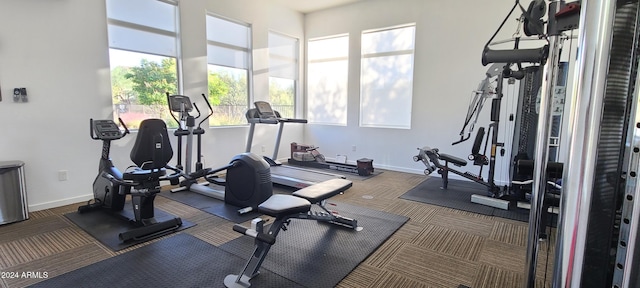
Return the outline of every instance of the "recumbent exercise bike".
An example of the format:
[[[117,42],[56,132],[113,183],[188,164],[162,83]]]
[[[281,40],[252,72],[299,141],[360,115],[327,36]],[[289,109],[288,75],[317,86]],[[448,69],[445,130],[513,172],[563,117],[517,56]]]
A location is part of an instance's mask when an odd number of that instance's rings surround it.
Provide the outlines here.
[[[103,140],[102,153],[99,163],[99,172],[93,183],[94,199],[85,205],[79,207],[77,212],[82,213],[97,210],[103,210],[130,223],[134,228],[119,234],[119,239],[124,242],[133,240],[137,241],[150,239],[176,231],[182,224],[182,219],[174,218],[159,222],[155,218],[154,201],[156,194],[160,192],[160,181],[167,180],[175,183],[181,172],[177,169],[167,165],[173,156],[173,151],[168,137],[166,125],[162,119],[147,119],[141,122],[137,137],[130,155],[131,160],[136,164],[123,173],[114,166],[109,156],[111,141],[123,138],[129,131],[121,119],[118,119],[126,132],[121,131],[115,122],[111,120],[96,120],[90,119],[90,131],[92,140]],[[129,218],[122,213],[125,205],[127,195],[131,195],[131,199],[133,210],[133,218]],[[166,176],[166,169],[176,172]]]

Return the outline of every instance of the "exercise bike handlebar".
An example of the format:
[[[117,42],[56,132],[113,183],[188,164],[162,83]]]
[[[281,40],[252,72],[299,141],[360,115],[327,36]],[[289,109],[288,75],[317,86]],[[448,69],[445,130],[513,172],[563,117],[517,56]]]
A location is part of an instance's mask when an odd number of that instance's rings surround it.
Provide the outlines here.
[[[126,186],[135,186],[140,184],[141,183],[129,180],[127,180],[119,179],[108,173],[103,172],[100,176],[104,178],[115,184]],[[163,168],[171,170],[175,172],[168,175],[164,176],[158,178],[159,181],[171,181],[175,179],[177,179],[182,176],[184,176],[184,172],[181,170],[171,166],[168,165]]]
[[[138,184],[137,182],[130,181],[126,180],[122,180],[117,178],[110,174],[102,172],[100,176],[106,179],[115,184],[127,186],[134,186]]]
[[[100,139],[96,136],[95,136],[93,124],[93,118],[90,118],[90,135],[91,139],[96,140]]]

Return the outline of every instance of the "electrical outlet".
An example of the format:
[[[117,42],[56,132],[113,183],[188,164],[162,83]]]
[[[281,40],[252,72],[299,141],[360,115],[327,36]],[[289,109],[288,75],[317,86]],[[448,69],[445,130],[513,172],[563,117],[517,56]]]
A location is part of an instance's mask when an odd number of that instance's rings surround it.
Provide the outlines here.
[[[66,170],[59,170],[58,173],[58,180],[61,181],[67,181],[68,179],[68,171]]]
[[[352,147],[352,151],[355,152],[356,150],[356,145],[353,145]]]

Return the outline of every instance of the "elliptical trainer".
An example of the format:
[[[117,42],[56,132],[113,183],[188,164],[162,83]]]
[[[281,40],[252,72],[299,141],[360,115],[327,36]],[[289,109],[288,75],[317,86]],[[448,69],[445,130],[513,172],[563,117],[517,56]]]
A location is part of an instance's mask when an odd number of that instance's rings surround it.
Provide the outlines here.
[[[160,181],[176,179],[180,176],[179,171],[167,165],[173,154],[166,131],[166,126],[161,119],[147,119],[142,122],[133,148],[131,152],[131,160],[138,166],[133,169],[122,173],[115,167],[109,157],[111,141],[123,138],[129,131],[121,119],[118,120],[125,129],[124,134],[113,120],[96,120],[90,119],[90,134],[92,139],[103,141],[102,153],[99,164],[99,171],[93,183],[94,199],[85,205],[78,207],[78,214],[96,210],[104,210],[132,224],[133,228],[119,234],[119,239],[124,242],[132,240],[139,241],[150,239],[176,231],[182,224],[182,220],[178,218],[173,218],[160,222],[155,219],[153,202],[156,194],[160,192]],[[133,210],[133,219],[130,219],[122,213],[127,195],[131,195],[131,199]],[[176,171],[177,173],[166,176],[165,167]]]
[[[253,210],[272,195],[272,186],[270,168],[269,164],[259,156],[251,153],[243,153],[235,156],[227,165],[217,168],[203,168],[202,158],[202,135],[206,132],[201,126],[214,112],[205,94],[201,94],[210,111],[198,124],[195,129],[195,122],[202,115],[196,104],[191,102],[189,96],[179,95],[171,95],[167,92],[167,101],[173,118],[179,125],[174,134],[178,139],[178,165],[181,166],[183,141],[182,137],[186,137],[185,166],[184,180],[180,182],[180,187],[171,190],[173,193],[186,190],[217,199],[240,208],[237,213],[243,214]],[[191,171],[193,148],[193,135],[197,136],[196,145],[197,153],[195,167],[195,171]],[[208,186],[209,183],[224,186],[224,191],[214,189]],[[227,170],[225,179],[219,178],[213,174]],[[201,184],[197,182],[201,177],[207,181]],[[195,108],[197,115],[190,115]],[[178,118],[172,112],[179,113]]]

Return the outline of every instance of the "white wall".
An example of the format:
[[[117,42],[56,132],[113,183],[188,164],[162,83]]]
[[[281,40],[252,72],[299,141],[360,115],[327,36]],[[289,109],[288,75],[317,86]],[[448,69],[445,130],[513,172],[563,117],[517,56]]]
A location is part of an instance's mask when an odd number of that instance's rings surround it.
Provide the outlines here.
[[[23,160],[25,164],[29,204],[33,210],[54,205],[59,202],[77,202],[90,192],[92,180],[96,173],[100,150],[99,145],[88,138],[88,118],[93,117],[98,118],[109,115],[110,96],[109,79],[109,68],[106,32],[105,1],[66,0],[62,1],[13,0],[0,2],[0,82],[3,98],[0,104],[0,125],[3,136],[0,142],[0,160]],[[29,103],[13,103],[11,96],[13,87],[26,87],[29,95]],[[58,170],[68,170],[69,181],[57,181]]]
[[[440,148],[441,152],[465,159],[470,153],[475,133],[469,141],[452,147],[451,143],[460,139],[459,132],[462,127],[472,93],[478,86],[488,68],[481,65],[481,57],[484,46],[512,7],[514,1],[504,0],[489,1],[403,0],[372,0],[307,14],[305,20],[305,39],[348,33],[350,37],[348,105],[348,125],[343,127],[309,124],[305,130],[305,143],[318,145],[325,156],[346,155],[351,161],[364,157],[374,159],[374,166],[415,173],[422,173],[424,165],[413,162],[412,158],[417,152],[416,148],[426,146]],[[411,130],[359,127],[360,34],[364,30],[387,27],[416,22],[416,34],[413,95],[412,124]],[[499,141],[507,143],[505,157],[497,156],[496,182],[507,181],[512,132],[505,128],[510,110],[514,111],[516,99],[508,101],[507,89],[514,90],[517,96],[518,86],[506,89],[503,99]],[[495,40],[509,39],[516,28],[515,18],[521,14],[516,10]],[[488,124],[492,100],[487,100],[475,130]],[[459,170],[478,173],[478,167],[470,165]],[[506,49],[514,47],[510,44],[500,47]],[[487,167],[483,171],[486,180]],[[352,152],[352,146],[356,146],[356,151]]]
[[[21,160],[25,162],[29,208],[33,211],[88,200],[92,192],[91,184],[96,176],[101,143],[89,139],[88,118],[108,118],[112,116],[105,0],[2,0],[0,4],[0,85],[3,98],[0,104],[0,127],[4,135],[0,144],[0,161]],[[213,0],[190,0],[180,2],[183,58],[184,93],[199,101],[200,94],[207,91],[206,76],[205,12],[210,12],[251,24],[253,28],[255,99],[265,99],[267,91],[267,31],[270,29],[303,39],[303,15],[262,1],[240,0],[233,1]],[[244,151],[248,127],[210,128],[204,138],[204,155],[207,166],[226,164],[233,155]],[[135,138],[134,134],[112,144],[112,157],[116,165],[122,169],[130,165],[129,153]],[[273,147],[274,127],[261,127],[257,132],[254,148],[264,146],[269,156]],[[29,103],[12,103],[11,96],[13,87],[26,87],[29,94]],[[292,127],[285,132],[283,143],[299,140],[302,127]],[[68,170],[68,181],[58,181],[59,170]],[[262,154],[258,148],[253,151]]]

